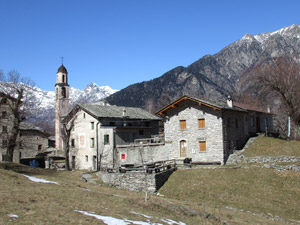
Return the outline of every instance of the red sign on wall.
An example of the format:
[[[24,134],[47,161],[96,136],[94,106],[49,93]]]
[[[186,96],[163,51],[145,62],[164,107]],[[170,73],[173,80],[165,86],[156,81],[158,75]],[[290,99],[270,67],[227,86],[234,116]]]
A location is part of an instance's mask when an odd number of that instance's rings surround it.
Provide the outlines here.
[[[125,159],[126,158],[126,154],[121,154],[121,159]]]

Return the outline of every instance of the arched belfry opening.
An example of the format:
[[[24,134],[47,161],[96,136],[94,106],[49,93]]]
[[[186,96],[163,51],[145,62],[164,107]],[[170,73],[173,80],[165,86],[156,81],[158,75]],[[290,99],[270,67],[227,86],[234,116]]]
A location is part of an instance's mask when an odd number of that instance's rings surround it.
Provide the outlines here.
[[[63,87],[61,89],[61,96],[62,98],[66,98],[66,89],[67,88]]]

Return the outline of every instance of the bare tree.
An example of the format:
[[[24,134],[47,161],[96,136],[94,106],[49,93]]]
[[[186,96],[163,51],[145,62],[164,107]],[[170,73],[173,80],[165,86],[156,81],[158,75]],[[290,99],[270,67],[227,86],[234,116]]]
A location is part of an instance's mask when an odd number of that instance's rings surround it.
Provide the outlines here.
[[[13,155],[15,148],[17,144],[17,140],[20,129],[20,123],[25,120],[25,119],[32,111],[32,107],[35,102],[33,98],[32,92],[27,91],[35,85],[29,78],[22,77],[17,71],[11,71],[6,75],[0,70],[0,90],[2,99],[5,99],[5,101],[1,103],[8,105],[9,113],[11,118],[10,123],[9,129],[7,131],[7,141],[6,160],[13,162]]]
[[[273,58],[271,62],[259,66],[255,68],[253,72],[254,78],[256,82],[255,85],[259,88],[259,92],[260,96],[267,98],[272,94],[276,94],[279,98],[282,103],[285,107],[287,113],[296,125],[299,127],[300,123],[300,66],[299,61],[294,58],[289,57],[281,57]]]
[[[64,148],[65,154],[65,164],[66,170],[71,170],[70,163],[70,144],[71,133],[74,127],[74,124],[77,117],[75,116],[69,121],[62,120],[63,124],[62,122],[63,125],[61,129],[62,131],[62,137],[65,144],[65,150]]]

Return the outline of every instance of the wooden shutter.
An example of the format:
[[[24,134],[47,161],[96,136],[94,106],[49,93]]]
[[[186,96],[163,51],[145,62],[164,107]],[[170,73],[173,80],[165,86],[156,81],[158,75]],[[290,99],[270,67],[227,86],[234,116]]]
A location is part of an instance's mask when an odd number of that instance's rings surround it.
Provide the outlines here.
[[[180,120],[180,128],[181,130],[185,130],[186,128],[186,120]]]
[[[200,141],[199,144],[200,152],[206,152],[206,141]]]
[[[198,128],[205,128],[205,119],[199,119],[198,122]]]

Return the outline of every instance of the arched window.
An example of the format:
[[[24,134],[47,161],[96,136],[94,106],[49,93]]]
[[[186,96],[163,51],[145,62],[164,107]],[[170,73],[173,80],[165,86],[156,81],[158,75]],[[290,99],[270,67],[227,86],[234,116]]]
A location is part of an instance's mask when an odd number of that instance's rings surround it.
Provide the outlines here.
[[[65,75],[62,75],[62,82],[65,83]]]
[[[66,98],[66,88],[64,87],[62,87],[61,92],[61,96],[64,98]]]

